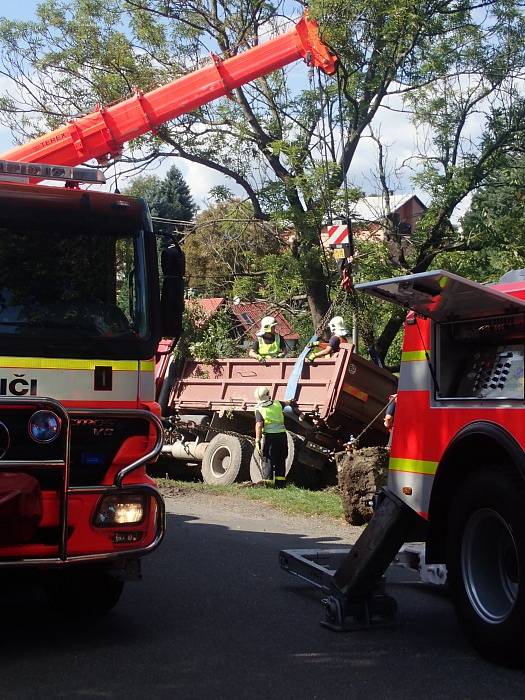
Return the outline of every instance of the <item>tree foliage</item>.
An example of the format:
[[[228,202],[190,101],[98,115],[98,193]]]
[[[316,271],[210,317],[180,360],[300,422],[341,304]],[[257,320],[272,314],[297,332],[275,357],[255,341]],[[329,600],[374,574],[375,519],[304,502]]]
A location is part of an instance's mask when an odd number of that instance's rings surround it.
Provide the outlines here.
[[[187,261],[187,273],[188,285],[196,293],[206,296],[225,296],[230,298],[239,297],[244,300],[265,299],[274,303],[289,306],[288,302],[295,296],[304,295],[299,265],[291,251],[287,241],[289,234],[272,223],[256,219],[251,204],[235,199],[215,202],[197,215],[194,232],[186,236],[184,245]]]
[[[241,354],[241,343],[232,332],[232,317],[226,309],[221,309],[210,318],[206,318],[200,310],[197,304],[186,304],[183,319],[183,330],[179,341],[175,349],[174,355],[177,360],[183,360],[188,357],[192,357],[213,362],[216,358],[237,357]]]
[[[460,261],[462,274],[484,281],[492,281],[508,269],[525,269],[525,161],[523,155],[519,154],[509,159],[510,165],[492,174],[481,189],[474,195],[470,209],[462,221],[462,235],[465,240],[472,242],[483,241],[480,251],[467,258]]]
[[[309,11],[320,19],[324,39],[340,56],[340,101],[336,81],[314,76],[310,82],[294,68],[281,70],[235,90],[231,99],[219,100],[172,121],[133,144],[128,159],[152,160],[172,154],[214,169],[242,187],[256,219],[294,226],[299,244],[290,251],[294,274],[301,280],[315,325],[327,309],[333,290],[333,268],[326,263],[319,244],[319,228],[327,216],[346,212],[341,186],[351,168],[359,143],[383,105],[397,97],[401,109],[411,113],[421,136],[420,152],[406,163],[429,198],[430,207],[414,232],[409,250],[395,226],[387,234],[387,244],[361,254],[359,274],[367,278],[384,265],[393,274],[427,270],[437,256],[450,255],[450,260],[484,246],[481,238],[461,239],[450,223],[451,214],[466,195],[483,185],[524,134],[524,105],[518,88],[524,61],[524,21],[519,2],[508,0],[429,0],[417,2],[406,0],[312,0]],[[298,1],[280,5],[262,0],[192,0],[182,3],[171,0],[79,0],[75,3],[47,0],[40,5],[36,21],[0,23],[3,73],[14,81],[1,100],[2,118],[20,139],[57,125],[74,115],[128,95],[135,85],[146,91],[201,66],[207,49],[232,57],[282,28],[285,13],[297,17],[303,7]],[[377,342],[381,356],[385,356],[399,330],[404,313],[395,310],[381,322]],[[353,301],[353,308],[366,318],[368,303]],[[388,209],[388,183],[383,167],[380,177]],[[377,325],[377,316],[372,310],[365,329]],[[342,120],[344,128],[342,138],[336,127]]]
[[[190,190],[181,172],[176,166],[172,166],[167,172],[164,178],[153,175],[145,175],[136,177],[128,188],[124,192],[130,196],[143,197],[148,203],[152,216],[179,221],[191,221],[194,216],[196,209]]]

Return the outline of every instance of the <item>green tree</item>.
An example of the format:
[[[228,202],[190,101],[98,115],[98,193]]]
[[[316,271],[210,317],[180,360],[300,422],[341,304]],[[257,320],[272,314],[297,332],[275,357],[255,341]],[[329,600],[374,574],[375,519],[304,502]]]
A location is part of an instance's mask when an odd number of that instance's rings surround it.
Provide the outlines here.
[[[205,318],[197,304],[189,302],[186,306],[183,318],[183,331],[174,353],[176,360],[183,360],[189,357],[212,361],[218,358],[231,357],[238,357],[241,352],[241,344],[233,332],[234,323],[230,314],[226,309],[221,309],[209,319]]]
[[[345,202],[341,190],[360,141],[386,98],[394,94],[405,96],[405,105],[427,136],[430,148],[414,166],[420,185],[431,194],[431,207],[414,234],[408,257],[401,255],[399,232],[392,228],[386,260],[397,273],[426,270],[437,255],[468,249],[449,224],[450,215],[464,196],[484,183],[523,128],[523,103],[512,81],[523,65],[523,19],[519,2],[510,0],[475,0],[354,0],[311,0],[310,11],[321,20],[324,38],[339,54],[343,111],[340,115],[337,83],[316,77],[311,83],[298,81],[293,71],[281,70],[234,91],[231,99],[217,101],[176,119],[134,144],[129,160],[175,155],[217,170],[243,188],[257,218],[295,226],[299,242],[293,253],[315,324],[329,306],[332,270],[325,263],[319,244],[319,227],[328,214],[345,212]],[[201,66],[203,50],[212,49],[228,57],[260,42],[260,34],[276,30],[283,7],[261,0],[191,0],[182,4],[171,0],[107,0],[104,4],[81,0],[74,4],[49,0],[40,5],[36,22],[3,22],[0,26],[3,70],[15,83],[1,101],[3,119],[21,139],[55,125],[74,114],[89,111],[96,102],[106,103],[124,97],[134,85],[146,90]],[[378,343],[381,354],[385,356],[402,323],[402,314],[394,311],[380,330]],[[329,128],[328,116],[332,125],[344,120],[344,138]],[[285,9],[296,16],[302,9],[300,2],[289,2]],[[481,129],[474,137],[470,127],[476,115]],[[368,276],[368,267],[363,258],[360,274]],[[383,251],[369,255],[382,261]]]
[[[463,256],[455,263],[463,275],[482,281],[494,281],[501,273],[511,269],[521,269],[525,267],[525,159],[520,153],[508,158],[508,165],[490,176],[483,187],[479,189],[473,197],[470,209],[463,218],[461,235],[464,240],[471,242],[483,241],[483,245],[480,251],[468,257]]]
[[[255,219],[252,206],[235,198],[217,202],[199,213],[196,218],[195,231],[186,237],[184,247],[187,260],[187,270],[188,286],[199,290],[201,294],[227,296],[237,295],[246,298],[253,298],[260,286],[265,274],[264,255],[272,253],[277,255],[283,246],[278,230],[274,225]]]
[[[172,166],[167,172],[164,178],[152,175],[140,176],[134,179],[130,186],[125,190],[125,194],[144,198],[148,203],[152,216],[179,221],[191,221],[195,215],[196,207],[189,188],[181,172],[176,166]]]

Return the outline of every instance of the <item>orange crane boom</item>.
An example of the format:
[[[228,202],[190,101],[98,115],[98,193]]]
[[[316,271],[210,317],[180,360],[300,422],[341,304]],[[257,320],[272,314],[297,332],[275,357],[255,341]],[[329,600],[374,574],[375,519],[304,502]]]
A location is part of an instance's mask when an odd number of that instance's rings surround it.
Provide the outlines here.
[[[230,58],[223,60],[212,54],[213,61],[210,65],[182,77],[166,85],[145,93],[138,91],[131,97],[108,107],[100,107],[92,113],[74,120],[63,126],[23,145],[14,148],[0,156],[4,160],[28,162],[45,162],[60,165],[74,166],[94,158],[103,161],[118,155],[125,143],[157,128],[164,123],[229,93],[244,84],[302,58],[310,65],[316,66],[329,75],[335,72],[337,59],[321,41],[317,23],[305,14],[292,30]]]

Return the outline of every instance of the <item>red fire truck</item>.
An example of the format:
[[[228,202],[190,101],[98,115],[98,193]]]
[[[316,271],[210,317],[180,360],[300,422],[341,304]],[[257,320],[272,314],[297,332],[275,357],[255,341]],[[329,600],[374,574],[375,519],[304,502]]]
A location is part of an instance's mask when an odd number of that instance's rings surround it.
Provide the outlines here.
[[[380,579],[404,542],[419,541],[426,542],[425,564],[446,564],[448,583],[461,626],[476,649],[487,658],[509,665],[525,664],[525,522],[523,503],[525,496],[525,396],[524,373],[525,329],[525,270],[505,274],[500,284],[487,287],[442,270],[357,285],[357,289],[409,309],[406,321],[387,488],[381,495],[374,516],[351,551],[329,571],[310,555],[281,552],[282,566],[313,581],[312,569],[329,593],[325,601],[328,625],[344,630],[357,618],[370,620],[375,614],[392,616],[396,605],[384,592]]]
[[[154,366],[159,339],[171,337],[168,353],[179,335],[183,302],[183,256],[175,240],[162,247],[160,283],[156,240],[145,202],[128,197],[80,188],[80,183],[102,180],[93,169],[73,167],[92,158],[103,160],[118,153],[126,142],[179,115],[227,93],[246,82],[301,58],[331,74],[335,69],[335,60],[319,39],[316,23],[304,17],[292,31],[224,61],[215,56],[209,66],[144,95],[140,91],[125,101],[83,117],[5,154],[0,164],[0,328],[3,352],[0,362],[0,568],[39,568],[52,602],[70,612],[76,609],[85,613],[108,610],[117,602],[125,579],[139,576],[139,557],[155,549],[164,533],[164,503],[144,467],[158,456],[162,443],[162,428],[155,399]],[[42,180],[62,180],[63,188],[38,185]]]

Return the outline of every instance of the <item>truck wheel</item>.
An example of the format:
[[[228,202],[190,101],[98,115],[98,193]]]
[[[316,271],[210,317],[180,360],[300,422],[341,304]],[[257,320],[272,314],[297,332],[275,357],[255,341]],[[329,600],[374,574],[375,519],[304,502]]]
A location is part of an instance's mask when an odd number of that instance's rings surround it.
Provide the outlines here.
[[[482,656],[494,662],[513,667],[525,666],[525,519],[523,515],[524,485],[501,470],[485,469],[467,480],[458,492],[451,510],[449,522],[447,563],[450,586],[455,607],[461,625],[473,645]]]
[[[249,469],[250,478],[253,483],[259,483],[263,480],[261,462],[260,456],[254,451],[250,460]],[[295,456],[295,443],[294,438],[290,432],[287,432],[288,455],[285,464],[285,471],[287,478],[293,464]]]
[[[224,434],[220,433],[211,439],[205,452],[201,467],[202,476],[205,483],[215,485],[229,485],[237,481],[248,480],[248,467],[252,449],[250,443],[241,436]]]
[[[50,574],[44,582],[44,589],[51,608],[60,614],[77,617],[94,617],[106,614],[116,605],[122,593],[124,586],[124,582],[110,575],[107,571],[100,569],[89,570],[86,568]]]

